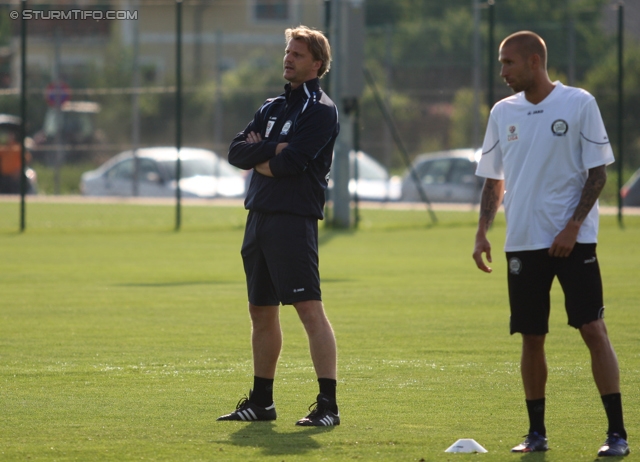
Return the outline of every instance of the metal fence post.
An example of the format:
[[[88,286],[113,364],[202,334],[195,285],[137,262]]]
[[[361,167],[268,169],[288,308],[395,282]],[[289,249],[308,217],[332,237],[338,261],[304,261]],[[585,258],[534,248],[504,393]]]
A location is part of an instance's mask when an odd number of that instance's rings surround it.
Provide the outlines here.
[[[176,0],[176,148],[177,152],[176,169],[176,214],[175,231],[180,230],[181,224],[181,191],[180,187],[181,169],[181,164],[180,153],[182,142],[182,75],[181,62],[182,58],[181,54],[182,42],[182,0]]]
[[[20,130],[21,146],[21,164],[20,187],[20,194],[21,198],[20,207],[20,231],[23,232],[26,227],[26,207],[25,198],[27,186],[26,177],[26,154],[25,149],[26,127],[27,116],[26,85],[26,36],[27,24],[23,13],[26,8],[27,0],[22,0],[21,17],[21,96],[20,100],[21,116],[21,126]]]

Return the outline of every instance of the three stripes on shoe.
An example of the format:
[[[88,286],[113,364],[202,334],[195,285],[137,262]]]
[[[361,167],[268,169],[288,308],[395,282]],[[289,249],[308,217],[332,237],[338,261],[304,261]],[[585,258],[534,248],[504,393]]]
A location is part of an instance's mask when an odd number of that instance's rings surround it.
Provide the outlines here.
[[[328,415],[320,419],[320,422],[325,426],[330,426],[334,425],[334,418]]]
[[[259,420],[255,413],[253,411],[250,407],[245,408],[247,409],[235,411],[237,412],[235,413],[244,421],[255,421]],[[275,403],[270,406],[265,408],[265,410],[270,410],[275,408]]]

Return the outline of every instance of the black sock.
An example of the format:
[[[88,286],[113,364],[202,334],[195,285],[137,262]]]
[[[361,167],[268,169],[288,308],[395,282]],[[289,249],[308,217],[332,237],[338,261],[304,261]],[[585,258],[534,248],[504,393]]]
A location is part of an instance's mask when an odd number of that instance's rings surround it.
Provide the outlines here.
[[[613,393],[615,394],[602,395],[601,397],[608,420],[608,429],[607,434],[618,433],[622,438],[627,439],[627,434],[624,427],[621,397],[621,393]]]
[[[319,386],[320,393],[322,393],[326,395],[330,398],[335,401],[336,399],[336,393],[337,381],[333,379],[322,378],[318,378]]]
[[[274,379],[268,379],[254,376],[254,386],[249,398],[250,402],[262,407],[266,407],[270,406],[273,402],[273,387]]]
[[[545,412],[545,397],[540,399],[532,400],[526,400],[526,404],[529,417],[530,426],[529,433],[537,432],[539,435],[546,436],[546,430],[544,422]]]
[[[320,394],[321,393],[325,395],[331,399],[335,406],[335,408],[330,410],[334,411],[332,412],[337,412],[336,393],[337,381],[333,379],[322,378],[318,378]]]

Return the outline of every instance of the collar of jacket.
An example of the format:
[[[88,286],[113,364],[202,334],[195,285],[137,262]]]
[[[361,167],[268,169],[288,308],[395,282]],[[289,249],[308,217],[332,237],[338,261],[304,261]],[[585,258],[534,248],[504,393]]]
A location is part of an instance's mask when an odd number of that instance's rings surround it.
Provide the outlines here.
[[[287,103],[291,103],[301,98],[307,99],[311,97],[312,92],[319,93],[320,89],[319,78],[315,78],[305,82],[297,87],[296,89],[292,89],[290,83],[287,83],[284,88],[285,88],[285,96]]]

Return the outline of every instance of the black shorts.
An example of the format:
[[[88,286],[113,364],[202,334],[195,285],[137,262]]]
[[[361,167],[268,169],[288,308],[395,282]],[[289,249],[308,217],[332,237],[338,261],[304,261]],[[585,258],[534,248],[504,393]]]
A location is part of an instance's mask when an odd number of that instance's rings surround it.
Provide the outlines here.
[[[241,251],[246,277],[249,303],[259,306],[270,306],[292,304],[300,301],[321,300],[320,282],[318,260],[318,219],[286,214],[267,214],[250,211],[247,218],[243,243]]]
[[[518,332],[523,334],[544,335],[548,333],[550,306],[550,291],[554,277],[558,278],[565,296],[565,305],[569,325],[576,328],[595,320],[603,318],[604,312],[602,281],[596,253],[596,244],[576,244],[570,255],[566,258],[550,257],[547,249],[516,252],[507,252],[509,297],[511,312],[510,329],[512,334]]]

